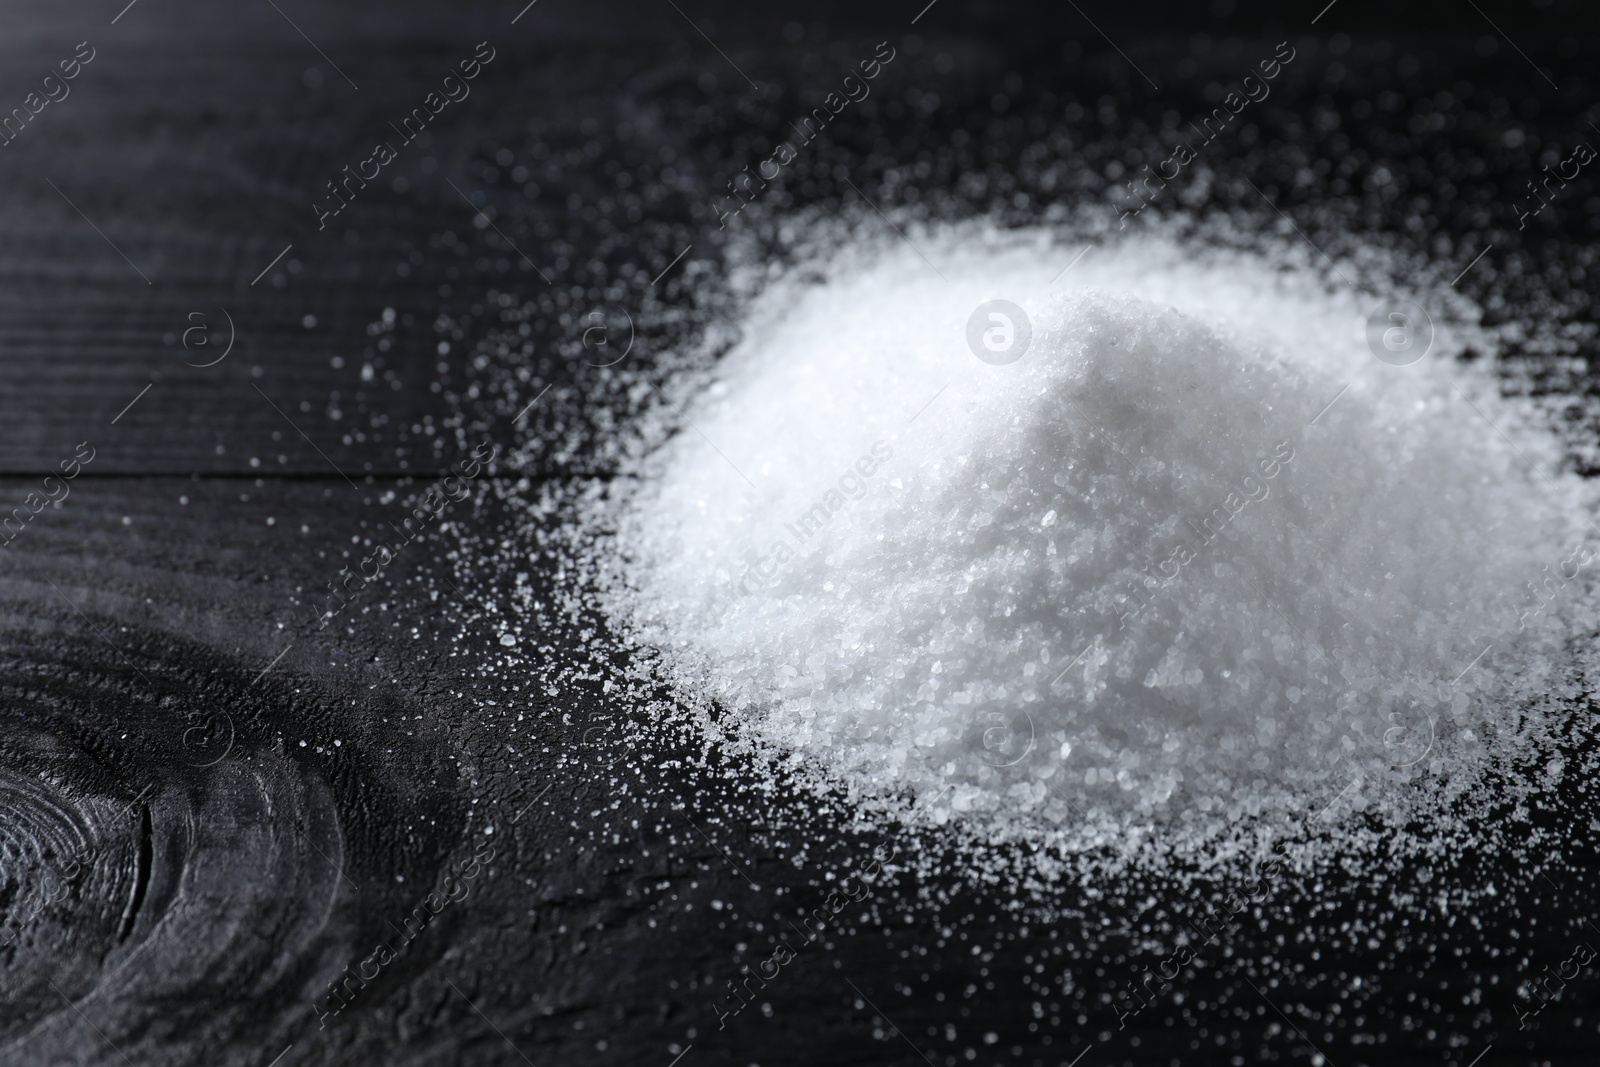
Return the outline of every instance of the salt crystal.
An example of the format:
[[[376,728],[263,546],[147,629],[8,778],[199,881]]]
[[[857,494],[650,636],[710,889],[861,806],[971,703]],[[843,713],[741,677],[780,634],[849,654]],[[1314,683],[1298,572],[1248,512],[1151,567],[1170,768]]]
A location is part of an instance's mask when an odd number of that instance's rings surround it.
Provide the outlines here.
[[[908,796],[933,825],[950,818],[1049,829],[1095,813],[1126,825],[1176,811],[1305,815],[1358,779],[1403,781],[1443,759],[1458,770],[1481,758],[1512,677],[1554,656],[1571,621],[1557,607],[1527,623],[1524,585],[1584,537],[1593,502],[1586,484],[1560,471],[1560,448],[1473,367],[1455,361],[1474,329],[1441,313],[1432,356],[1407,368],[1377,362],[1362,329],[1374,298],[1338,290],[1260,254],[1209,255],[1157,239],[1103,247],[1055,289],[1038,249],[928,244],[948,283],[903,249],[845,261],[826,279],[779,283],[748,311],[747,332],[681,420],[691,426],[637,461],[591,516],[613,563],[602,600],[615,625],[657,656],[666,679],[727,712],[719,728],[775,760],[797,755],[822,790],[844,782],[855,796]],[[1023,308],[1033,328],[1026,356],[1006,365],[975,358],[966,341],[968,313],[999,294]],[[1447,711],[1461,743],[1437,739],[1435,721]]]

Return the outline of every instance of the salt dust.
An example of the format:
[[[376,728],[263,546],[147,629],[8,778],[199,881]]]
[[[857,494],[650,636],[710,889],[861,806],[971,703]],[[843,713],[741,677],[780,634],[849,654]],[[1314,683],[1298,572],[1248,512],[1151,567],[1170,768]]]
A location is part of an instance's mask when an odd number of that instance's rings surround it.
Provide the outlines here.
[[[732,349],[642,436],[658,443],[585,501],[583,522],[605,613],[723,749],[913,826],[946,826],[974,840],[1048,841],[1058,852],[1213,849],[1244,821],[1281,838],[1338,803],[1406,823],[1446,807],[1537,744],[1543,722],[1533,703],[1570,674],[1569,636],[1592,626],[1593,495],[1525,405],[1503,399],[1480,359],[1494,345],[1463,298],[1408,292],[1433,310],[1431,352],[1411,367],[1381,363],[1368,345],[1367,318],[1382,299],[1311,267],[1297,248],[1230,251],[1172,237],[1106,238],[1061,275],[1076,250],[1040,234],[994,234],[966,226],[919,233],[916,246],[848,243],[775,278],[763,274]],[[1019,304],[1032,326],[1024,358],[1001,366],[977,358],[965,339],[971,310],[997,297]]]

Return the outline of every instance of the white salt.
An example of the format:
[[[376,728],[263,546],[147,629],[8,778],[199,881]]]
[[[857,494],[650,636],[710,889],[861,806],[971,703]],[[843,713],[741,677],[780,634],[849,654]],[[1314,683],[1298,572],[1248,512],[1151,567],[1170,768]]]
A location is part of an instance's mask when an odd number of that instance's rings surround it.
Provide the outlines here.
[[[603,599],[608,614],[685,697],[716,707],[703,728],[740,751],[913,820],[960,823],[983,836],[1067,835],[1084,849],[1156,821],[1201,822],[1199,841],[1245,815],[1302,822],[1334,800],[1376,807],[1418,794],[1404,783],[1448,767],[1457,785],[1527,729],[1518,694],[1537,693],[1590,589],[1586,570],[1544,611],[1546,579],[1580,549],[1600,555],[1587,486],[1558,470],[1558,444],[1497,392],[1492,377],[1455,359],[1465,344],[1486,345],[1463,302],[1438,306],[1431,354],[1408,368],[1379,363],[1367,345],[1366,316],[1379,301],[1265,255],[1208,251],[1157,238],[1096,246],[1054,287],[1049,282],[1072,252],[1030,239],[989,240],[955,229],[918,235],[918,248],[843,249],[768,288],[747,310],[740,340],[673,424],[677,432],[633,466],[588,513],[609,562]],[[977,359],[966,339],[969,313],[996,297],[1019,304],[1032,324],[1027,354],[1004,366]]]

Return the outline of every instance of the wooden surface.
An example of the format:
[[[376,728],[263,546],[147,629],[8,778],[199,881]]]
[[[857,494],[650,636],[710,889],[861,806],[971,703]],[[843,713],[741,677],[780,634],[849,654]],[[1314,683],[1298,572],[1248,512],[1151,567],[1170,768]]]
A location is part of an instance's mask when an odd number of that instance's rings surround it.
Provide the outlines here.
[[[0,517],[84,441],[96,454],[61,506],[44,508],[0,555],[0,840],[8,914],[70,855],[20,863],[21,841],[87,850],[88,879],[0,952],[0,1064],[594,1063],[710,1065],[973,1063],[1100,1063],[1303,1061],[1309,1054],[1220,959],[1189,988],[1208,1016],[1173,1004],[1140,1020],[1131,1044],[1100,997],[1138,946],[1137,923],[1185,907],[1066,886],[1059,930],[1026,929],[995,896],[962,882],[898,883],[775,982],[768,1002],[722,1032],[708,1007],[778,925],[826,894],[826,877],[872,847],[792,797],[760,797],[741,773],[628,760],[595,729],[629,709],[579,686],[553,699],[494,659],[508,576],[473,566],[501,542],[534,546],[540,532],[489,493],[457,507],[332,628],[309,625],[315,594],[401,515],[401,504],[485,437],[516,450],[483,484],[602,473],[626,383],[578,360],[583,317],[597,305],[632,308],[644,329],[643,366],[679,357],[731,299],[712,197],[846,56],[891,35],[909,54],[897,83],[804,161],[752,230],[757,247],[789,208],[850,200],[838,174],[915,205],[883,172],[904,167],[926,203],[1018,221],[1053,199],[1107,195],[1106,168],[1226,74],[1225,41],[1281,32],[1253,7],[1196,50],[1211,13],[1091,12],[1166,88],[1155,95],[1077,14],[944,1],[912,32],[914,8],[584,7],[543,0],[510,25],[518,5],[324,9],[283,3],[313,47],[269,4],[224,7],[142,0],[134,8],[4,6],[0,108],[87,37],[98,56],[0,159]],[[1573,196],[1571,213],[1520,236],[1503,208],[1529,163],[1500,140],[1513,109],[1553,141],[1577,129],[1591,78],[1556,26],[1519,20],[1519,42],[1563,82],[1552,92],[1508,48],[1480,57],[1476,16],[1419,6],[1392,39],[1348,0],[1327,19],[1388,53],[1308,56],[1304,73],[1213,166],[1270,183],[1287,210],[1321,197],[1338,206],[1318,240],[1353,231],[1440,248],[1441,268],[1497,244],[1465,286],[1497,316],[1532,313],[1544,292],[1563,297],[1551,315],[1592,326],[1593,250],[1592,183]],[[1459,1062],[1492,1036],[1507,1062],[1591,1062],[1593,991],[1576,985],[1538,1035],[1517,1034],[1506,991],[1520,972],[1486,946],[1517,942],[1561,959],[1564,912],[1588,906],[1577,859],[1572,889],[1552,900],[1512,885],[1523,918],[1485,917],[1485,933],[1438,928],[1439,954],[1276,940],[1285,931],[1335,932],[1369,902],[1356,891],[1308,919],[1304,900],[1277,900],[1236,952],[1300,967],[1295,1018],[1338,1063]],[[310,202],[482,39],[501,50],[482,78],[391,170],[405,187],[373,188],[321,233]],[[492,873],[329,1026],[319,1025],[312,1000],[409,914],[427,886],[491,835],[499,847]],[[1336,1011],[1351,976],[1386,974],[1358,1025]],[[223,308],[237,331],[228,358],[206,369],[225,336],[183,344],[191,325],[223,329]],[[1262,211],[1243,184],[1218,182],[1206,208]],[[581,638],[551,623],[523,639],[557,659]],[[1445,90],[1457,92],[1448,131],[1412,119]],[[687,20],[685,12],[768,88],[754,93]],[[1493,978],[1491,1020],[1455,1004]],[[1569,376],[1556,391],[1577,404],[1593,385]],[[1469,972],[1429,970],[1459,947]],[[1058,153],[1021,160],[1023,148],[1054,137]],[[1083,942],[1104,919],[1135,931]],[[1405,998],[1425,981],[1439,1003],[1421,1008]],[[1393,196],[1371,177],[1380,165],[1404,186]],[[548,385],[552,390],[526,422],[511,418]],[[534,562],[530,582],[553,591],[558,578]],[[1440,878],[1480,878],[1462,858]],[[1540,277],[1545,255],[1570,265]]]

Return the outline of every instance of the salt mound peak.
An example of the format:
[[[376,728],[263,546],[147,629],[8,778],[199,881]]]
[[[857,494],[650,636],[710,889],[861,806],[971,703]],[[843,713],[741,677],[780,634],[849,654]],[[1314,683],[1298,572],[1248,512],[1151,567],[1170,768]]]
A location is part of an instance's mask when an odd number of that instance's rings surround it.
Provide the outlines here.
[[[675,681],[722,704],[729,738],[860,794],[909,796],[926,812],[1019,813],[1049,825],[1080,824],[1086,811],[1142,820],[1183,809],[1224,815],[1308,809],[1308,797],[1480,760],[1494,734],[1506,670],[1527,671],[1560,642],[1559,611],[1529,617],[1525,586],[1587,535],[1580,485],[1554,475],[1554,446],[1527,432],[1493,390],[1442,359],[1400,369],[1374,363],[1352,304],[1248,262],[1226,279],[1164,251],[1154,270],[1148,249],[1106,250],[1078,288],[1049,292],[1026,256],[972,254],[943,287],[892,255],[824,283],[790,288],[758,313],[679,433],[647,460],[626,497],[615,540],[622,571],[608,599],[612,614],[658,651]],[[970,310],[1003,293],[1030,318],[1032,345],[1018,362],[998,367],[975,359],[965,340]]]

